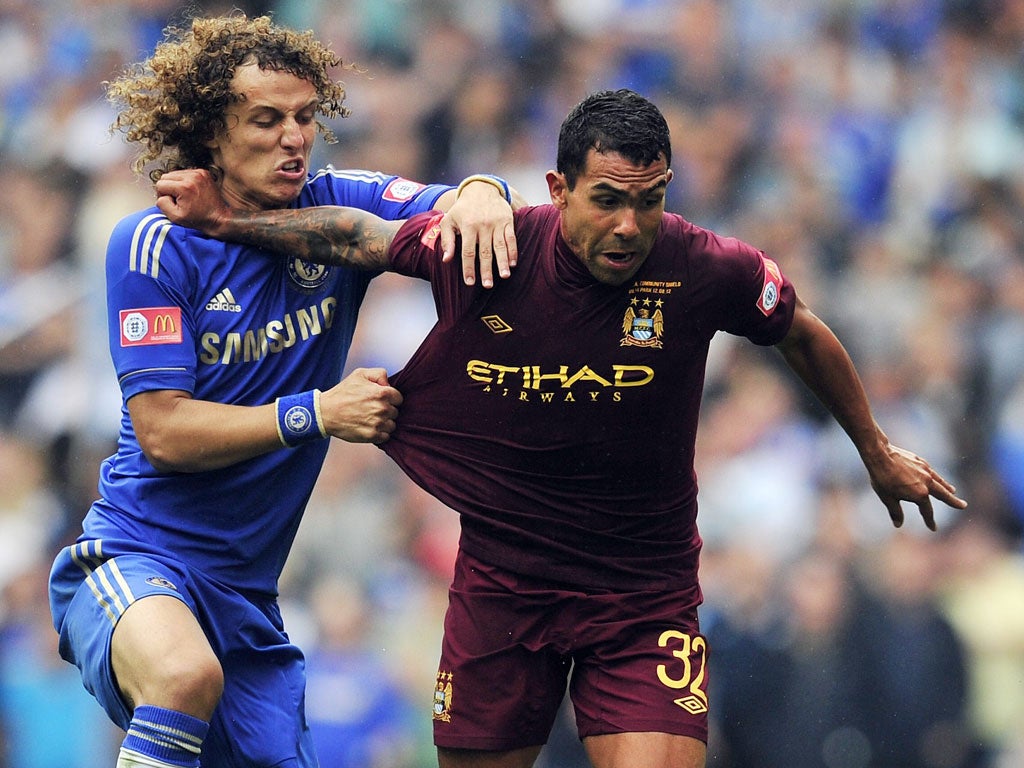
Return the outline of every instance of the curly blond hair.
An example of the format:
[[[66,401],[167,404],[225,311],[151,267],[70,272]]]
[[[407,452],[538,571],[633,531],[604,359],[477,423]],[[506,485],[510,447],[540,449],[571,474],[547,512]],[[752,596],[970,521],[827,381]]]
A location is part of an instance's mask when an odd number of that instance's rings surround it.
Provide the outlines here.
[[[230,88],[237,67],[255,62],[261,69],[288,72],[314,85],[318,98],[318,113],[330,117],[346,117],[350,111],[342,105],[346,94],[342,83],[331,78],[332,67],[342,66],[340,58],[308,32],[298,32],[275,25],[268,15],[250,19],[240,12],[221,17],[192,19],[190,28],[169,26],[150,59],[130,66],[117,78],[105,84],[108,100],[121,109],[110,131],[121,131],[129,141],[143,145],[131,166],[141,176],[147,167],[157,165],[148,174],[153,181],[168,170],[208,167],[212,157],[205,143],[226,127],[225,114],[228,107],[242,98]],[[328,142],[336,141],[328,126],[317,120],[318,129]]]

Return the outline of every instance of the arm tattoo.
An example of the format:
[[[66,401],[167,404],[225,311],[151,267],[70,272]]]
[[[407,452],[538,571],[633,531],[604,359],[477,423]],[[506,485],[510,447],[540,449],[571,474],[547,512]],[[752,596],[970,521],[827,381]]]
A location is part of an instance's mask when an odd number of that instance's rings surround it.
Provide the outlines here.
[[[388,249],[403,221],[386,221],[359,209],[336,206],[324,206],[310,208],[237,213],[222,235],[226,238],[318,263],[366,269],[385,269],[389,267]]]

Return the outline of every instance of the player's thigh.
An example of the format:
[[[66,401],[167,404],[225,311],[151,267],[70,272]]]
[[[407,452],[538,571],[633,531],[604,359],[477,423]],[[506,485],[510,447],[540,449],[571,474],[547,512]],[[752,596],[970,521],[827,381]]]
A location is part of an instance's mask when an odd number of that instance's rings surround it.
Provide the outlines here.
[[[542,748],[538,746],[508,751],[499,752],[475,750],[453,749],[438,747],[438,760],[439,768],[532,768]]]
[[[208,721],[224,687],[222,670],[202,628],[188,606],[179,598],[167,595],[149,595],[131,604],[117,623],[111,639],[111,663],[115,677],[126,699],[134,706],[149,704],[177,710]]]
[[[577,730],[581,738],[618,734],[670,734],[706,742],[708,734],[708,705],[707,644],[697,625],[695,612],[688,610],[685,603],[674,610],[672,593],[647,595],[636,593],[598,598],[606,603],[598,619],[588,619],[590,646],[575,656],[569,693],[575,709]]]
[[[583,745],[594,768],[704,768],[706,759],[706,745],[698,739],[675,734],[644,732],[633,732],[591,736],[583,739]]]

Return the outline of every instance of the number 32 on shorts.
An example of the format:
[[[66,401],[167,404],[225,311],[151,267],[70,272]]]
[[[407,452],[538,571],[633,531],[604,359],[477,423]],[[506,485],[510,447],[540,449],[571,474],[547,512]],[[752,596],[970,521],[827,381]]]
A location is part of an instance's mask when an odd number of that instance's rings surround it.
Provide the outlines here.
[[[701,714],[708,711],[708,700],[705,688],[706,674],[707,644],[702,635],[692,635],[676,630],[666,630],[660,635],[658,643],[660,647],[670,649],[673,656],[679,659],[681,663],[673,663],[670,668],[665,664],[658,664],[657,675],[661,683],[671,689],[689,692],[685,696],[675,699],[675,703],[692,714]]]

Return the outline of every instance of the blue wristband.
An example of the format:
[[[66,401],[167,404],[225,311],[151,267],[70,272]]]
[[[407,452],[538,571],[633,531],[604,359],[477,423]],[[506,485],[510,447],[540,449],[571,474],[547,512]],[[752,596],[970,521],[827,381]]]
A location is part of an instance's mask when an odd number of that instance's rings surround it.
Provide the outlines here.
[[[285,447],[295,447],[327,437],[320,409],[320,390],[314,389],[308,391],[277,398],[275,402],[279,438]]]
[[[467,185],[475,181],[480,181],[488,183],[497,188],[503,195],[506,201],[510,204],[512,203],[510,188],[507,182],[502,178],[498,176],[490,174],[475,174],[465,178],[457,187],[457,198]]]

